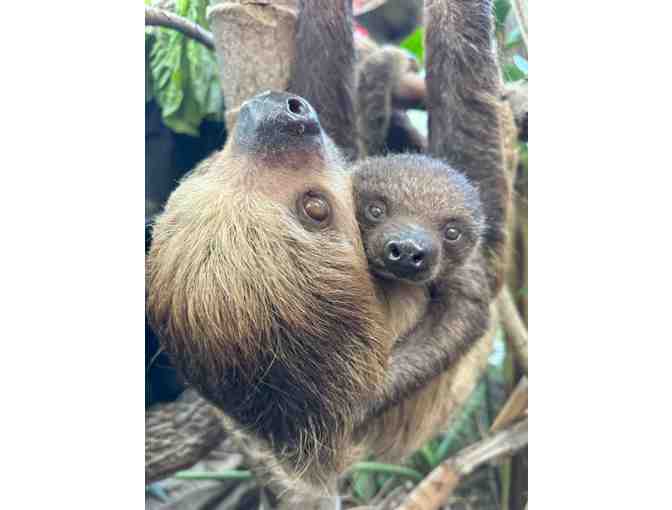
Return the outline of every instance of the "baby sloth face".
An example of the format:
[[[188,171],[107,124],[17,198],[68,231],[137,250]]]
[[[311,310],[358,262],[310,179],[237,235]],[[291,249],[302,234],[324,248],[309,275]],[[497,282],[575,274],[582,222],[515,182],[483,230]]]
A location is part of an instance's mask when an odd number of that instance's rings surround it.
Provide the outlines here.
[[[429,284],[440,276],[448,275],[455,269],[465,263],[480,241],[484,219],[478,192],[463,175],[442,162],[428,157],[415,155],[401,155],[385,158],[370,158],[355,165],[353,178],[358,221],[370,269],[376,276],[386,279],[396,279],[419,285]]]

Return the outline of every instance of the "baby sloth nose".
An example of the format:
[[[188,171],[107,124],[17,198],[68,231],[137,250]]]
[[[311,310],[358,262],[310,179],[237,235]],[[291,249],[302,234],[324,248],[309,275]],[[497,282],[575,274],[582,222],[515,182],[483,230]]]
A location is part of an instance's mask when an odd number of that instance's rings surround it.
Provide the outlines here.
[[[386,267],[391,273],[400,278],[414,279],[423,275],[430,269],[434,262],[435,258],[435,251],[432,240],[426,236],[421,234],[417,234],[397,239],[393,239],[387,242],[384,246],[384,263]]]

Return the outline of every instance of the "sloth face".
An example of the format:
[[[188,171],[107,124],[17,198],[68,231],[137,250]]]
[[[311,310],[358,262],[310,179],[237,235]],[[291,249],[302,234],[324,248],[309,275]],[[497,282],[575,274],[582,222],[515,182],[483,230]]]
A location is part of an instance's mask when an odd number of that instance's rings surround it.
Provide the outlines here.
[[[401,155],[384,158],[371,158],[358,163],[354,171],[354,182],[358,220],[368,261],[372,272],[381,278],[403,280],[413,284],[424,285],[464,264],[480,240],[483,223],[483,216],[477,190],[469,184],[465,177],[438,160],[416,155]]]

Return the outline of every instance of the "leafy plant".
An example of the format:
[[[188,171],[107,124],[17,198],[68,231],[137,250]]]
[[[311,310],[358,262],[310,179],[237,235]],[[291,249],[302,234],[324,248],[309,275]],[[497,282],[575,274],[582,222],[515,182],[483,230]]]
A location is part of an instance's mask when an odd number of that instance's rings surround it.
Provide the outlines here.
[[[163,28],[146,29],[146,53],[147,57],[146,100],[154,99],[159,105],[164,123],[175,132],[198,136],[200,124],[205,117],[211,115],[222,115],[222,99],[219,87],[218,69],[215,54],[200,43],[186,37],[177,31]],[[207,0],[177,0],[175,13],[208,28],[205,12],[208,4]]]
[[[504,77],[507,82],[511,82],[515,81],[524,80],[528,78],[528,64],[527,60],[523,57],[519,55],[515,54],[512,59],[513,63],[506,64],[503,69]]]
[[[424,27],[419,27],[405,39],[401,42],[400,47],[408,51],[417,58],[421,66],[424,62]]]
[[[494,5],[494,13],[496,28],[498,30],[503,30],[505,25],[506,20],[511,10],[511,5],[510,0],[495,0]]]

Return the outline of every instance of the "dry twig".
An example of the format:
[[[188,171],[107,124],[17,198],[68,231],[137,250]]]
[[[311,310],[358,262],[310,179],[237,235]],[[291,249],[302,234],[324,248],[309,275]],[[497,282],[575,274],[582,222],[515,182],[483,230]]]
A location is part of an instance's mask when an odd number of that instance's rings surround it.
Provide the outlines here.
[[[527,377],[523,376],[503,407],[494,421],[490,429],[491,434],[508,426],[515,421],[523,416],[528,407],[528,382]]]
[[[515,352],[519,362],[526,374],[528,371],[528,335],[527,330],[521,318],[510,290],[508,287],[504,287],[498,299],[498,307],[503,327],[506,333],[507,337]]]
[[[511,4],[520,29],[522,38],[527,49],[528,45],[528,4],[527,0],[514,0]]]
[[[456,455],[443,462],[436,468],[418,485],[401,506],[396,510],[438,510],[441,506],[453,492],[463,477],[469,474],[481,465],[504,455],[511,455],[528,443],[528,420],[524,419],[507,429],[503,430],[464,449]]]

